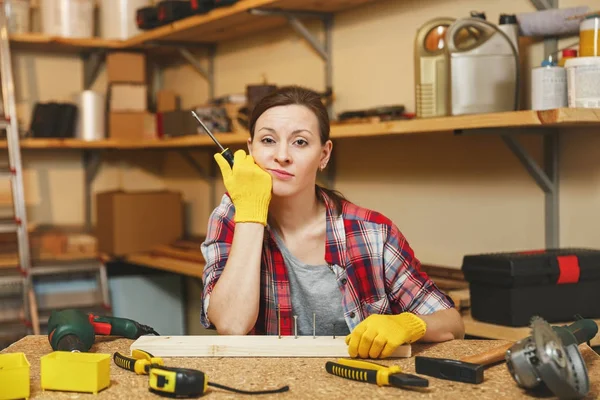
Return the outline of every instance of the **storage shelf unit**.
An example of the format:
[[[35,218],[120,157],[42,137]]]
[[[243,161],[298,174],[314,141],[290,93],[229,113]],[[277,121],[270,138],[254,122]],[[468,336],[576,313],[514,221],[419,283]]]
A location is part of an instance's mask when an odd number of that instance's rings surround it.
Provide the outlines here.
[[[11,35],[11,44],[14,49],[48,52],[57,52],[74,53],[95,50],[129,50],[157,42],[188,43],[214,43],[246,36],[259,32],[286,25],[288,21],[284,15],[254,15],[251,10],[259,9],[275,9],[285,11],[296,11],[304,13],[308,18],[313,13],[334,13],[350,9],[354,7],[373,2],[378,0],[243,0],[233,5],[216,9],[206,14],[192,16],[158,28],[143,32],[126,40],[107,40],[100,38],[73,39],[69,38],[55,37],[34,33]]]
[[[331,138],[340,139],[356,137],[371,137],[441,133],[459,133],[464,131],[492,129],[505,129],[507,134],[512,130],[543,128],[557,128],[595,126],[600,128],[600,109],[584,109],[563,108],[554,110],[540,111],[526,110],[522,111],[434,118],[428,119],[399,120],[379,122],[353,123],[334,123],[331,128]],[[192,148],[215,147],[214,143],[206,134],[153,140],[127,142],[113,140],[85,141],[74,139],[51,139],[39,138],[23,139],[20,146],[24,149],[146,149]],[[249,134],[245,131],[233,133],[216,133],[215,135],[223,145],[244,145]],[[0,146],[6,147],[6,141],[1,141]]]

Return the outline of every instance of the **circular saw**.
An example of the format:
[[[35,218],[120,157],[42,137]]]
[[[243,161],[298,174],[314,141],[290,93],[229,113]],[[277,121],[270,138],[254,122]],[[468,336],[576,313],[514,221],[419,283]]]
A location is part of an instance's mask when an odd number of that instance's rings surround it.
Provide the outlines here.
[[[581,399],[589,393],[589,378],[587,368],[576,343],[565,344],[558,333],[542,318],[534,317],[531,324],[532,335],[516,343],[506,353],[507,366],[513,378],[521,388],[530,390],[545,386],[553,392],[559,399]]]

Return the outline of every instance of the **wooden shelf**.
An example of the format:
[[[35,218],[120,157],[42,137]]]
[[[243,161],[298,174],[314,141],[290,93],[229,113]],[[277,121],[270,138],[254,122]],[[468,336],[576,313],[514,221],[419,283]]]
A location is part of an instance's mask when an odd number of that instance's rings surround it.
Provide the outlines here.
[[[218,8],[204,15],[195,15],[155,29],[141,33],[127,40],[108,40],[97,37],[89,38],[76,38],[54,37],[39,33],[15,34],[10,37],[12,49],[40,52],[77,53],[96,50],[114,50],[125,49],[129,50],[143,48],[155,42],[168,42],[213,43],[231,39],[244,37],[251,34],[285,25],[287,21],[283,16],[258,16],[250,14],[248,10],[260,7],[274,9],[328,12],[337,12],[349,9],[363,4],[375,2],[376,0],[242,0],[231,6]]]
[[[251,34],[282,26],[288,23],[285,17],[279,16],[257,16],[249,13],[249,9],[258,8],[328,12],[337,12],[345,10],[361,5],[374,2],[377,0],[243,0],[233,5],[215,9],[205,15],[195,15],[155,29],[140,34],[125,41],[125,47],[137,46],[153,41],[167,41],[201,43],[213,43],[247,36]]]
[[[502,128],[513,129],[521,127],[551,127],[600,126],[600,109],[586,109],[563,108],[555,110],[539,111],[528,110],[512,112],[470,115],[424,119],[387,121],[381,122],[349,123],[332,123],[331,135],[333,139],[391,136],[412,134],[451,133],[458,130],[495,128]],[[20,143],[22,149],[146,149],[192,148],[215,147],[214,142],[206,135],[194,135],[181,137],[142,141],[118,141],[110,139],[97,141],[85,141],[74,139],[22,139]],[[248,137],[248,132],[244,131],[233,133],[220,133],[214,134],[223,145],[244,145]],[[6,147],[6,141],[1,141],[0,147]]]
[[[119,40],[107,40],[100,38],[85,38],[77,39],[73,38],[55,37],[37,33],[29,33],[25,34],[15,34],[10,36],[10,44],[12,49],[31,51],[36,52],[75,53],[79,53],[87,51],[107,49],[118,49],[123,47],[123,42]]]
[[[204,263],[195,262],[176,259],[169,257],[147,254],[149,253],[140,253],[138,254],[132,254],[124,257],[124,261],[130,263],[170,272],[198,278],[201,278],[203,273]]]

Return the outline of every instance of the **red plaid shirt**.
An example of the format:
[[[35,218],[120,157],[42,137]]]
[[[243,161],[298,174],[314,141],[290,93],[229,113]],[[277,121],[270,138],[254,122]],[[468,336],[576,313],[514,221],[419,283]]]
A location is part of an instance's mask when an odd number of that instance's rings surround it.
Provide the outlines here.
[[[341,215],[337,215],[334,205],[324,194],[326,209],[326,246],[325,259],[336,275],[339,288],[341,292],[344,316],[350,331],[370,314],[398,314],[405,311],[423,315],[454,307],[453,301],[439,289],[420,268],[420,264],[405,238],[394,224],[383,215],[344,201]],[[284,259],[267,225],[265,232],[262,253],[259,315],[251,334],[272,335],[278,334],[278,304],[280,310],[282,335],[293,335],[293,320],[290,287]],[[203,273],[203,284],[201,323],[207,328],[212,327],[207,315],[211,293],[226,264],[234,234],[234,218],[235,208],[228,195],[224,195],[220,204],[210,215],[206,240],[201,244],[201,250],[206,262]]]

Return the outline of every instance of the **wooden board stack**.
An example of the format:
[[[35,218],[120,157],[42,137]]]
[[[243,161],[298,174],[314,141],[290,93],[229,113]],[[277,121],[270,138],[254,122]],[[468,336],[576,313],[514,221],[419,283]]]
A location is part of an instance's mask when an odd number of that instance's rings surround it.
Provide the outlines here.
[[[157,357],[311,357],[315,358],[324,357],[348,357],[348,347],[345,342],[345,337],[319,336],[263,336],[248,335],[244,336],[222,336],[218,335],[196,336],[143,336],[138,339],[130,346],[131,350],[138,349],[146,351]],[[411,346],[407,344],[398,347],[390,358],[404,358],[411,357]]]

